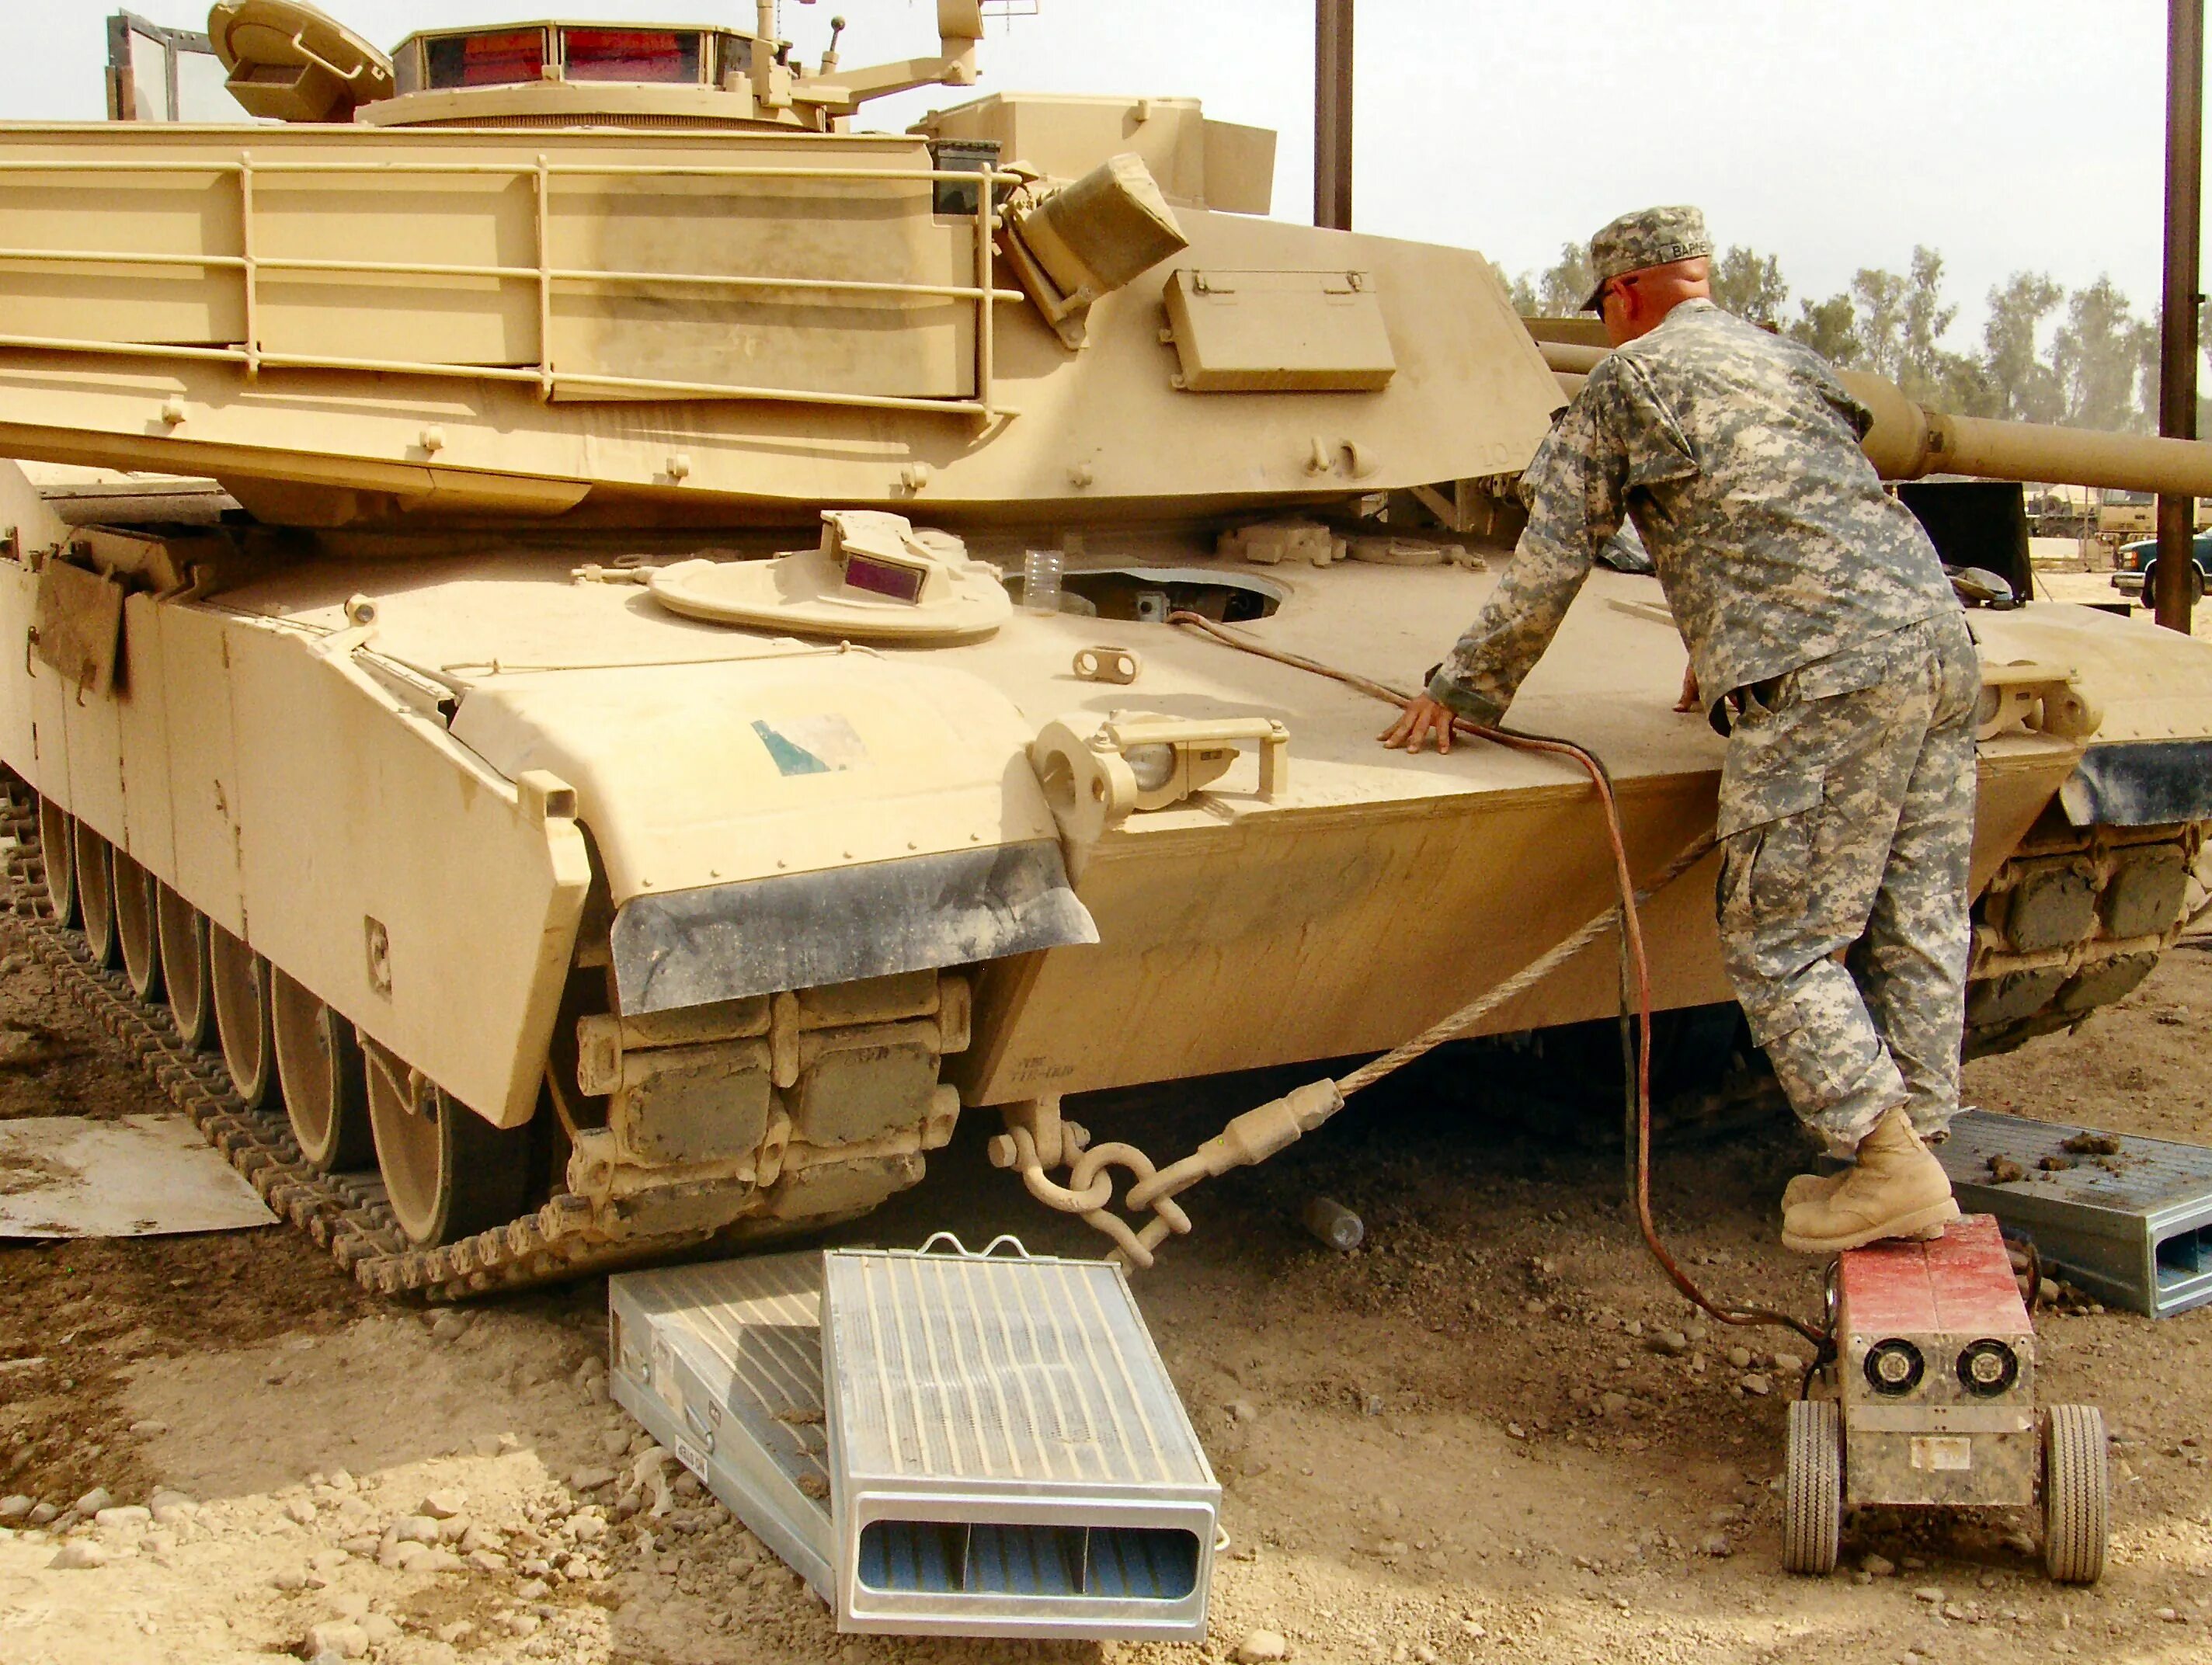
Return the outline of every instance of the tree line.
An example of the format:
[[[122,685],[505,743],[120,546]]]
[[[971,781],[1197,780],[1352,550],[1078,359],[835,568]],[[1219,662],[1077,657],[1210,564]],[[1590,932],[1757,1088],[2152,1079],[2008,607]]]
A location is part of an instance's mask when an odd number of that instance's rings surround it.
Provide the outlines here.
[[[1731,246],[1712,261],[1713,298],[1722,307],[1802,343],[1840,367],[1869,370],[1890,379],[1913,399],[1956,414],[2126,431],[2154,431],[2158,408],[2160,323],[2157,309],[2142,318],[2107,276],[2070,291],[2044,273],[2021,271],[1990,290],[1979,345],[1960,351],[1943,344],[1959,310],[1943,294],[1943,257],[1932,248],[1915,246],[1907,271],[1863,267],[1845,289],[1823,299],[1792,298],[1778,257]],[[1570,242],[1553,265],[1535,274],[1499,275],[1518,310],[1531,316],[1573,314],[1594,281],[1586,248]]]

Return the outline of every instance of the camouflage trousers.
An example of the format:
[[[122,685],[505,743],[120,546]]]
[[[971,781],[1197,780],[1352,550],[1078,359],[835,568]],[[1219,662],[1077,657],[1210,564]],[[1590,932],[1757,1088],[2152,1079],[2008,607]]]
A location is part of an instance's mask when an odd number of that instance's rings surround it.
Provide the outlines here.
[[[1956,1111],[1969,939],[1969,866],[1976,790],[1975,714],[1980,684],[1978,655],[1961,613],[1948,612],[1743,690],[1725,762],[1717,828],[1724,846],[1717,904],[1724,964],[1755,1040],[1767,1053],[1797,1115],[1838,1150],[1854,1146],[1890,1109],[1903,1105],[1923,1133],[1940,1130]]]

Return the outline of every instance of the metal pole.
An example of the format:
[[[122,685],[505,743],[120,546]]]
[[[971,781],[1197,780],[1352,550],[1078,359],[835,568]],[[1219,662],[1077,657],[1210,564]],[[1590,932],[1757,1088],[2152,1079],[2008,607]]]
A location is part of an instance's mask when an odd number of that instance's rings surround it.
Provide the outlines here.
[[[2165,242],[2160,395],[2160,433],[2166,437],[2196,438],[2200,268],[2203,0],[2169,0]],[[2189,634],[2192,626],[2194,499],[2161,494],[2157,503],[2158,550],[2154,600],[2158,624]]]
[[[1353,0],[1316,0],[1314,200],[1314,220],[1316,226],[1346,230],[1351,228],[1353,94]]]

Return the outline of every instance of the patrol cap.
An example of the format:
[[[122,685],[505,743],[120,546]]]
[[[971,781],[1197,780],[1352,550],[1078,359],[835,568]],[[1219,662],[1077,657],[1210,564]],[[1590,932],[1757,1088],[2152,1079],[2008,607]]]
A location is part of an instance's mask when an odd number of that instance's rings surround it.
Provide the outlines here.
[[[1589,252],[1594,274],[1593,288],[1582,307],[1583,311],[1598,311],[1600,294],[1607,283],[1636,270],[1712,254],[1713,248],[1701,210],[1692,205],[1656,206],[1620,216],[1597,232],[1590,240]]]

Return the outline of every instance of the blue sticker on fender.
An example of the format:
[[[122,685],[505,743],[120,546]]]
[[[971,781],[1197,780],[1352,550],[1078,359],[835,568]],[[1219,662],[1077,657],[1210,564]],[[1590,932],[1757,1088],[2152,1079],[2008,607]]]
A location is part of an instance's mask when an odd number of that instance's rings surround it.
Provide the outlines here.
[[[848,720],[842,714],[828,714],[781,721],[774,725],[758,719],[750,723],[782,776],[793,776],[841,772],[866,760],[866,747]]]

